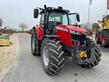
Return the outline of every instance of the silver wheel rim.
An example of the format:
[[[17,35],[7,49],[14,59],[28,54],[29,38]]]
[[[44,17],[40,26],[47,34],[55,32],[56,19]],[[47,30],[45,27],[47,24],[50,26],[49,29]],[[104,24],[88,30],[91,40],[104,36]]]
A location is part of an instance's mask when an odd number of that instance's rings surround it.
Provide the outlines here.
[[[49,59],[48,52],[48,47],[46,46],[44,46],[43,51],[43,61],[45,66],[47,67],[49,63]]]
[[[32,48],[34,52],[35,46],[35,38],[33,34],[32,38],[33,36],[32,43]]]

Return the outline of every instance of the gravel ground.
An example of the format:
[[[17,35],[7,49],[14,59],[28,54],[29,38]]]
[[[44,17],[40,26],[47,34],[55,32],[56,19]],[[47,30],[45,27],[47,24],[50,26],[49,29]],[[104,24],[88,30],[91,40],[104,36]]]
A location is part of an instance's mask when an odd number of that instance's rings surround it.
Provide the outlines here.
[[[11,70],[7,75],[2,81],[3,82],[109,82],[109,48],[102,48],[102,52],[103,56],[102,55],[102,60],[99,65],[91,69],[86,69],[82,68],[76,64],[72,62],[73,61],[69,58],[67,58],[65,62],[65,66],[61,72],[57,75],[53,76],[49,76],[44,72],[41,64],[40,57],[35,57],[31,55],[30,42],[30,35],[26,34],[18,34],[18,36],[20,44],[20,51],[18,55],[19,55],[19,59],[18,57],[17,61]]]
[[[0,82],[2,78],[3,80],[4,77],[8,72],[12,66],[16,59],[16,55],[19,47],[17,46],[20,46],[16,44],[19,44],[18,41],[17,35],[14,34],[10,36],[10,41],[13,43],[9,46],[1,46],[0,49]]]

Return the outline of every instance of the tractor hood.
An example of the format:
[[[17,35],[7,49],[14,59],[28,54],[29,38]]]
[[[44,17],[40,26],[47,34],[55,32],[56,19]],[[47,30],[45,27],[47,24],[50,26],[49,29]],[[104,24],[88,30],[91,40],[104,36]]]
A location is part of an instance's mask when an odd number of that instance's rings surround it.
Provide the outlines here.
[[[83,28],[79,26],[75,26],[65,25],[58,25],[57,24],[56,29],[65,31],[69,31],[73,33],[76,32],[83,34],[85,34],[87,31]]]

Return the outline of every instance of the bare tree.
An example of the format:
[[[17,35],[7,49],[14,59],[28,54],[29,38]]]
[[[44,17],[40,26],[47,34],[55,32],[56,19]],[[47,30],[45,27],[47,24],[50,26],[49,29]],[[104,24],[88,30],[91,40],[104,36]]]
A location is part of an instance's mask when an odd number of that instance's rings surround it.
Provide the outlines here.
[[[100,25],[99,27],[98,23],[93,23],[92,26],[92,31],[95,32],[99,30],[100,29]]]
[[[21,23],[20,25],[19,23],[19,28],[23,29],[22,30],[23,33],[25,29],[29,27],[25,24],[23,23]]]

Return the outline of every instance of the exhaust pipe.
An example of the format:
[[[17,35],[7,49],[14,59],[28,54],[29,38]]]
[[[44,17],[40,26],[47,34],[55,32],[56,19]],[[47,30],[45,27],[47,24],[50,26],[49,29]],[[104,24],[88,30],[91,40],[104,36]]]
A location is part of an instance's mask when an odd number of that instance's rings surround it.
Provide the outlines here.
[[[46,6],[46,5],[44,5],[44,9],[48,8]]]

